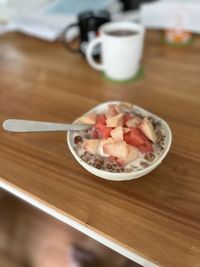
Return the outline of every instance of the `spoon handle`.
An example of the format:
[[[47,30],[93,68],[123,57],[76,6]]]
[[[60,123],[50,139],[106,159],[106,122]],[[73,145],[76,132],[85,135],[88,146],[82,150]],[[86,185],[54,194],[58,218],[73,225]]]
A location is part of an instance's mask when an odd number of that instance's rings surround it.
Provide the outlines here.
[[[69,124],[61,123],[57,123],[47,122],[35,121],[23,120],[13,119],[9,119],[4,121],[3,126],[4,130],[14,132],[39,132],[58,131],[74,131],[83,130],[88,128],[92,126],[88,125]]]

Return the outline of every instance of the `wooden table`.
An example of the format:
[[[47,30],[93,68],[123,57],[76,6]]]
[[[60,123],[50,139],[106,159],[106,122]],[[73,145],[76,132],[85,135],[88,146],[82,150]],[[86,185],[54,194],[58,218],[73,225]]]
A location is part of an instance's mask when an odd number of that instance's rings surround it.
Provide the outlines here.
[[[158,168],[148,175],[140,179],[124,182],[112,182],[97,178],[83,169],[73,158],[66,145],[66,135],[62,133],[24,134],[13,134],[5,132],[1,129],[0,136],[0,179],[1,187],[7,190],[70,225],[126,256],[145,266],[152,266],[156,265],[174,267],[200,266],[200,137],[199,133],[200,121],[200,52],[200,39],[197,38],[192,47],[177,49],[160,45],[158,33],[149,33],[146,40],[145,54],[144,58],[145,76],[140,81],[130,84],[113,84],[103,79],[99,73],[91,69],[79,55],[67,52],[61,43],[48,43],[18,34],[10,34],[0,37],[0,115],[1,123],[8,118],[18,118],[49,121],[70,122],[92,107],[104,101],[113,100],[126,100],[141,106],[164,118],[170,124],[173,134],[173,144],[168,156]]]

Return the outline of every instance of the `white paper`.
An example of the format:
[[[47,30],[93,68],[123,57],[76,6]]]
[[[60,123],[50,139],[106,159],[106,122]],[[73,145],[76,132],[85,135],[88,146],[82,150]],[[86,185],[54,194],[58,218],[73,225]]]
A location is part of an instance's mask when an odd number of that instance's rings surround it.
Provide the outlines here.
[[[23,3],[28,3],[27,0],[11,0],[12,5],[4,6],[4,10],[0,8],[0,35],[8,31],[17,31],[39,38],[49,41],[55,41],[69,24],[76,22],[77,16],[78,11],[83,10],[85,5],[83,0],[75,0],[77,1],[69,0],[35,0],[35,3],[23,5]],[[96,0],[88,0],[85,2],[87,10],[91,1],[91,7],[102,8],[107,5],[111,8],[110,4],[115,3],[115,0],[106,0],[100,1]],[[69,33],[67,37],[70,39],[75,33],[75,31],[77,35],[77,30],[74,30]],[[1,18],[7,20],[7,24],[3,23],[1,25]],[[66,10],[69,7],[69,12],[63,12],[62,7]],[[18,4],[17,6],[17,1],[22,4],[22,10]],[[75,14],[71,14],[73,10]],[[71,3],[70,7],[68,3]],[[73,2],[75,6],[72,6]]]
[[[190,31],[196,33],[200,33],[200,1],[193,0],[187,1],[181,0],[183,1],[162,0],[164,1],[157,2],[150,4],[146,4],[142,5],[141,14],[141,20],[144,25],[148,28],[163,29],[175,28],[179,28]]]
[[[50,16],[46,17],[42,16],[25,16],[23,17],[15,20],[14,23],[17,30],[23,33],[39,38],[49,41],[55,41],[60,35],[66,27],[68,25],[71,23],[76,21],[76,20],[75,16],[62,17]]]

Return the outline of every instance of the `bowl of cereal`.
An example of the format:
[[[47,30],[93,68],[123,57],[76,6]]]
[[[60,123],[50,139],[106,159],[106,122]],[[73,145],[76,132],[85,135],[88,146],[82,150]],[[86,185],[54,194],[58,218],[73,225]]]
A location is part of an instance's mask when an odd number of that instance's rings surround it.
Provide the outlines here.
[[[140,107],[129,103],[117,101],[109,101],[101,104],[93,108],[72,123],[90,124],[92,126],[85,130],[72,132],[68,132],[67,137],[67,142],[70,150],[75,159],[79,162],[81,166],[91,173],[97,176],[108,180],[121,181],[135,179],[143,176],[147,174],[157,167],[163,160],[167,154],[170,148],[172,140],[172,134],[169,125],[163,119]]]

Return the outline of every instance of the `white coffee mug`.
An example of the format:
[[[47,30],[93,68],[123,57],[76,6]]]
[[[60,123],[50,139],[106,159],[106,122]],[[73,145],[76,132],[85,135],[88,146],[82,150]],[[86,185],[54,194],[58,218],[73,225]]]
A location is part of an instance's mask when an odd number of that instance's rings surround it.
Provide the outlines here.
[[[145,31],[142,25],[130,22],[109,22],[100,27],[99,32],[99,36],[91,41],[88,46],[86,53],[86,58],[89,63],[93,68],[103,72],[107,78],[118,81],[124,81],[129,80],[135,77],[139,70],[142,53],[143,50],[144,36]],[[101,43],[101,59],[102,63],[97,63],[92,56],[94,48]]]

